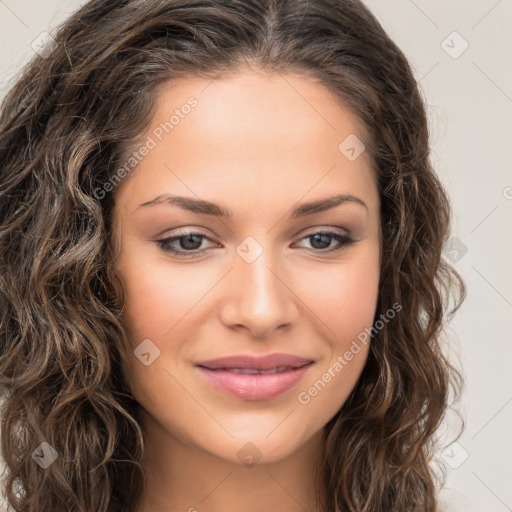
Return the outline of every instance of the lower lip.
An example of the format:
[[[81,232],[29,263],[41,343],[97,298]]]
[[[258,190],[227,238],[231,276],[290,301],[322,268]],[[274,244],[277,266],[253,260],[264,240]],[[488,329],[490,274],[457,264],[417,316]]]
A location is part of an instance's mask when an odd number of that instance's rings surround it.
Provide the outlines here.
[[[196,367],[214,387],[231,395],[246,400],[267,400],[279,396],[287,391],[297,384],[312,365],[312,362],[302,367],[284,372],[272,374],[245,374],[237,373],[221,370],[212,370],[202,367]]]

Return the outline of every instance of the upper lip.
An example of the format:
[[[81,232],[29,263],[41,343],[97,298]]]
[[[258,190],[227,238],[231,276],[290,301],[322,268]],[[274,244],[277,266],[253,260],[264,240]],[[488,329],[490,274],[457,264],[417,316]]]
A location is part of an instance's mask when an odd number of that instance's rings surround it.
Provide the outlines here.
[[[314,361],[312,359],[288,354],[276,353],[263,356],[256,356],[239,354],[211,360],[198,361],[195,365],[211,369],[244,369],[267,370],[282,367],[289,367],[298,368]]]

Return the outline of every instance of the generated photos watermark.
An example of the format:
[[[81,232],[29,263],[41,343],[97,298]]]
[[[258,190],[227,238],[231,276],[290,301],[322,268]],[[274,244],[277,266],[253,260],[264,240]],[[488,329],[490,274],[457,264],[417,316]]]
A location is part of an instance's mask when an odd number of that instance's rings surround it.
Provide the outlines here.
[[[165,135],[170,133],[198,104],[198,100],[194,97],[190,97],[179,109],[177,108],[167,121],[161,122],[146,139],[142,145],[134,151],[131,155],[107,181],[93,191],[94,197],[99,200],[103,199],[107,193],[112,191],[126,176],[130,174],[133,170],[163,139]]]
[[[362,349],[361,344],[365,346],[369,343],[371,336],[376,334],[392,319],[396,316],[396,313],[402,310],[402,305],[396,302],[385,313],[381,314],[379,320],[377,320],[371,328],[366,328],[356,336],[358,337],[352,341],[349,349],[342,354],[337,356],[336,360],[322,375],[316,382],[305,391],[299,392],[297,398],[300,404],[306,405],[324,389],[328,383],[336,377]]]

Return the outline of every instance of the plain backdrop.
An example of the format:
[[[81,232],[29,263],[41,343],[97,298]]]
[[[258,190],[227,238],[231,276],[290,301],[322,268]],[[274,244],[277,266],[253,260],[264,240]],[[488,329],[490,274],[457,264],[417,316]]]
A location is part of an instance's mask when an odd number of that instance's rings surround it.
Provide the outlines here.
[[[454,217],[451,240],[446,252],[468,285],[468,299],[451,323],[453,362],[463,369],[466,380],[465,396],[458,406],[465,419],[466,428],[459,440],[437,454],[447,463],[447,483],[442,495],[449,510],[455,512],[512,512],[512,338],[511,334],[512,292],[512,243],[511,230],[512,202],[512,71],[510,49],[512,45],[512,0],[365,0],[388,33],[408,57],[428,104],[432,144],[432,158],[437,171],[446,185],[453,203]],[[43,32],[52,32],[58,24],[83,3],[76,0],[0,0],[0,98],[33,52],[31,44]],[[444,424],[447,435],[458,425],[450,420]]]

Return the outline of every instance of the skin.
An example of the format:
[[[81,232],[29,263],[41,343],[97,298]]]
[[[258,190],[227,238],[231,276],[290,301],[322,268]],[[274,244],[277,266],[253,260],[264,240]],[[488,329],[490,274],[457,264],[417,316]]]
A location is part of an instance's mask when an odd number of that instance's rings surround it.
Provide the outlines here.
[[[380,201],[374,173],[367,150],[351,162],[337,147],[351,133],[363,137],[358,119],[318,82],[300,75],[271,75],[250,71],[211,81],[188,77],[168,84],[159,91],[157,109],[144,139],[193,95],[199,103],[158,143],[114,192],[114,241],[118,252],[117,269],[127,293],[123,317],[133,350],[148,338],[161,352],[147,367],[133,354],[126,370],[134,397],[138,400],[145,443],[146,490],[138,512],[189,511],[320,511],[314,494],[315,472],[322,458],[322,428],[337,413],[354,387],[364,367],[369,346],[364,346],[308,404],[299,403],[298,394],[308,390],[348,349],[359,333],[372,326],[377,305],[380,255]],[[304,356],[316,361],[300,382],[289,391],[271,400],[244,400],[218,391],[196,372],[194,362],[235,354],[263,355],[277,352]],[[163,193],[205,199],[231,209],[234,217],[227,219],[186,211],[170,203],[139,207]],[[289,211],[299,203],[325,198],[335,193],[353,194],[364,202],[367,208],[352,201],[302,218],[288,219]],[[186,240],[172,242],[172,247],[183,252],[206,251],[193,260],[166,253],[155,241],[177,235],[180,227],[208,236],[187,247]],[[333,237],[320,244],[307,235],[327,230],[352,236],[355,243],[330,254],[324,251],[340,246]],[[236,250],[247,237],[252,237],[264,252],[249,264]],[[241,460],[240,452],[261,458],[251,467]]]

